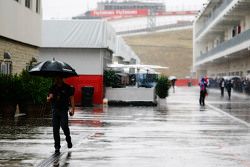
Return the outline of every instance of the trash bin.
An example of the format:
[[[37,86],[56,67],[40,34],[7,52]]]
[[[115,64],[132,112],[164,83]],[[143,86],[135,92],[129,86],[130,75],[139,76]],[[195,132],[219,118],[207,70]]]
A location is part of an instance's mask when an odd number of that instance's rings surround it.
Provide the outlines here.
[[[86,107],[90,107],[93,106],[93,101],[94,87],[88,86],[84,87],[82,87],[82,106]]]
[[[188,82],[188,87],[191,87],[192,85],[191,81]]]

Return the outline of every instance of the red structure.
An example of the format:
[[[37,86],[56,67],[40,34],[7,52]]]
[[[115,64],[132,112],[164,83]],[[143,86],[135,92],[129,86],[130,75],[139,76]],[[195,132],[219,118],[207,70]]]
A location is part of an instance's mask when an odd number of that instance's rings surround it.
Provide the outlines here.
[[[70,85],[74,86],[75,90],[75,100],[76,104],[81,104],[82,96],[82,88],[86,86],[88,87],[89,86],[94,87],[94,91],[93,102],[95,104],[102,104],[103,96],[104,96],[103,93],[104,92],[103,87],[103,76],[101,75],[79,75],[78,77],[74,77],[72,78],[66,79],[66,83],[70,84]]]
[[[124,9],[120,10],[92,10],[87,13],[89,13],[89,17],[93,17],[94,18],[99,17],[109,19],[118,19],[132,17],[145,17],[149,15],[149,9]],[[156,16],[170,16],[193,15],[197,15],[198,13],[198,11],[157,11],[156,14]]]
[[[189,84],[190,82],[192,86],[197,86],[198,84],[198,80],[196,79],[178,79],[176,82],[176,86],[188,86]]]
[[[147,16],[148,14],[148,9],[137,9],[139,10],[133,9],[127,9],[125,10],[94,10],[90,11],[90,16],[97,17],[112,17],[110,18],[120,16],[126,17],[129,16]]]

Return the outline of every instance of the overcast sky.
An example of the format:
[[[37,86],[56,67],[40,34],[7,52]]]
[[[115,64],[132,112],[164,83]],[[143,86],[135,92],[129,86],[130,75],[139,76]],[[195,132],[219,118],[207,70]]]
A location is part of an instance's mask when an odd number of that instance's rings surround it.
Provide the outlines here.
[[[43,19],[51,19],[55,18],[59,19],[66,18],[66,19],[83,13],[88,10],[96,8],[96,3],[102,0],[44,0],[42,1],[43,5]],[[194,10],[194,9],[198,10],[201,8],[203,3],[207,1],[208,0],[158,0],[161,2],[165,1],[166,5],[166,9],[169,10]]]

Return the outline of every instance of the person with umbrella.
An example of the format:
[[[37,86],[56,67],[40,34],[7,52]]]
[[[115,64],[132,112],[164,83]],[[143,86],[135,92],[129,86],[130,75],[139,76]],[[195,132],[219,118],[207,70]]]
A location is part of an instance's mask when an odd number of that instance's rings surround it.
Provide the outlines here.
[[[71,117],[72,116],[73,116],[75,111],[74,96],[74,88],[65,83],[63,78],[65,78],[73,76],[77,76],[77,75],[74,69],[67,64],[63,62],[52,60],[53,61],[48,61],[42,62],[33,67],[29,72],[32,75],[51,77],[55,78],[54,79],[54,85],[50,88],[49,93],[47,99],[48,102],[51,102],[52,116],[53,133],[54,141],[55,153],[60,153],[60,125],[62,129],[66,138],[68,148],[72,148],[72,144],[69,127],[68,124],[68,110]],[[71,105],[71,109],[69,112],[69,103]]]
[[[175,93],[175,86],[176,80],[177,80],[175,76],[170,76],[169,79],[171,81],[171,85],[173,89],[173,93]]]
[[[59,76],[55,78],[54,84],[50,89],[47,99],[48,102],[51,102],[52,111],[53,133],[55,143],[54,145],[55,149],[55,153],[59,153],[60,151],[60,132],[60,125],[66,137],[68,148],[72,148],[72,144],[71,139],[70,132],[68,124],[68,119],[69,103],[70,103],[72,107],[69,113],[71,117],[72,115],[73,117],[75,109],[74,98],[74,89],[70,86],[64,82],[62,77]]]

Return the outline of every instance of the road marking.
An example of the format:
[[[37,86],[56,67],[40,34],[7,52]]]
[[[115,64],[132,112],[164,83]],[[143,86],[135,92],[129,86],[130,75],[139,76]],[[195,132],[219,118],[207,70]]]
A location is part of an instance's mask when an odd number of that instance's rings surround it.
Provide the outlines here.
[[[60,153],[56,154],[56,153],[53,154],[48,158],[44,160],[37,165],[37,167],[49,167],[53,165],[53,164],[57,164],[62,156],[67,152],[71,151],[67,149],[69,148],[66,148],[66,144],[64,144],[61,149]],[[79,136],[79,137],[77,142],[75,143],[78,143],[72,146],[77,148],[77,146],[78,146],[82,143],[82,139],[87,139],[91,136],[93,135],[83,135]]]
[[[65,153],[64,148],[63,152],[61,152],[57,154],[55,153],[48,158],[42,161],[38,166],[39,167],[48,167],[55,163],[55,162],[59,161],[60,157]]]
[[[250,126],[250,124],[249,123],[234,116],[226,112],[221,109],[214,106],[210,104],[208,104],[206,105],[218,112],[238,122],[239,122],[239,123],[244,125],[249,128]]]

